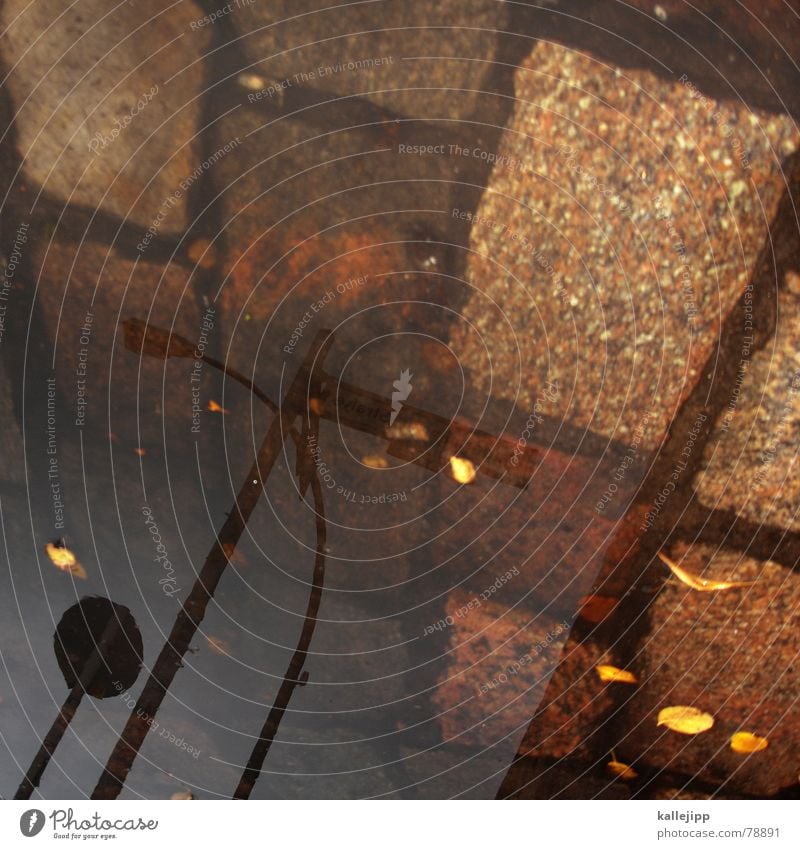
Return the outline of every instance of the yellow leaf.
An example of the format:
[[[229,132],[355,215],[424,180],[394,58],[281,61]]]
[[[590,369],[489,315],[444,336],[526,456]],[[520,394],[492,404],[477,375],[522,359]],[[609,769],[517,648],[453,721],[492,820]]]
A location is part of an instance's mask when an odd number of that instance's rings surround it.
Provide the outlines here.
[[[47,542],[45,549],[52,563],[60,570],[68,573],[79,579],[84,580],[88,577],[87,572],[77,559],[72,551],[60,543],[55,544],[51,542]]]
[[[238,83],[243,87],[251,90],[252,91],[256,91],[267,88],[269,82],[266,78],[254,73],[241,73],[237,79]]]
[[[407,423],[396,423],[388,428],[387,433],[388,438],[391,439],[428,442],[430,438],[428,431],[424,424],[417,422],[409,422]]]
[[[681,733],[691,735],[701,733],[711,728],[714,724],[714,718],[709,714],[691,706],[670,706],[659,711],[657,724],[666,726],[671,730]]]
[[[213,400],[209,400],[207,407],[208,412],[216,412],[226,414],[229,412],[226,408],[224,408],[217,402]]]
[[[761,751],[767,748],[769,744],[768,739],[751,733],[742,731],[732,735],[730,742],[730,746],[733,751],[740,754],[748,754]]]
[[[450,459],[451,472],[455,481],[461,484],[470,484],[476,479],[476,470],[474,464],[469,460],[453,456]]]
[[[707,580],[694,575],[685,570],[661,552],[657,555],[670,569],[675,576],[682,582],[693,589],[706,592],[746,587],[750,586],[755,582],[751,581],[733,581],[735,582]]]
[[[367,455],[362,458],[362,463],[369,467],[377,469],[384,469],[388,467],[388,462],[383,456],[374,454],[370,455]]]
[[[602,682],[610,682],[632,684],[638,684],[638,679],[635,674],[629,671],[621,669],[611,665],[597,665],[596,670]]]
[[[607,768],[616,776],[626,781],[634,780],[638,778],[638,773],[630,766],[615,759],[607,763]]]

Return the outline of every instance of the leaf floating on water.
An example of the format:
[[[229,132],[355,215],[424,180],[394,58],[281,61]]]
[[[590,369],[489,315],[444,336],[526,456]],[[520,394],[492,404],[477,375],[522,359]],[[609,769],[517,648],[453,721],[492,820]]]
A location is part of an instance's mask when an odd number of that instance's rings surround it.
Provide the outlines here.
[[[638,684],[638,679],[636,675],[629,671],[618,668],[612,665],[597,665],[596,670],[602,682],[608,682],[632,684]]]
[[[629,781],[637,779],[639,776],[637,772],[631,766],[614,759],[607,763],[608,770],[616,776],[625,781]]]
[[[207,636],[206,640],[209,647],[212,651],[219,655],[226,656],[230,656],[230,647],[226,642],[220,638],[212,636]]]
[[[215,401],[214,400],[210,400],[207,405],[207,409],[209,412],[213,412],[225,414],[229,412],[226,408],[224,408]]]
[[[670,706],[659,711],[657,725],[664,725],[671,730],[684,734],[691,735],[702,733],[710,729],[714,724],[713,716],[694,707],[688,706]]]
[[[48,542],[45,547],[46,552],[54,566],[60,570],[68,573],[79,579],[84,580],[88,578],[87,572],[71,550],[66,547],[61,541],[54,543]]]
[[[195,800],[195,798],[191,792],[192,791],[188,790],[179,791],[172,794],[170,798],[172,800]]]
[[[146,454],[146,450],[144,448],[138,447],[134,449],[134,453],[138,456],[143,458]]]
[[[262,89],[266,89],[268,85],[268,81],[266,78],[254,73],[243,73],[238,76],[237,81],[241,86],[252,91],[258,91]]]
[[[685,570],[660,551],[657,556],[669,567],[672,572],[681,582],[694,589],[707,592],[746,587],[752,586],[755,582],[753,581],[718,581],[701,578],[690,573]]]
[[[430,438],[428,431],[424,424],[417,422],[407,422],[403,423],[397,423],[389,427],[387,431],[387,436],[391,439],[415,441],[428,442]]]
[[[388,468],[388,461],[381,455],[371,454],[373,455],[367,455],[362,458],[362,463],[370,468],[379,469],[383,469]]]
[[[455,481],[461,484],[470,484],[476,479],[476,470],[474,464],[470,461],[466,459],[453,456],[450,460],[451,473]]]
[[[769,743],[768,739],[748,732],[742,731],[732,735],[730,742],[730,748],[735,752],[741,754],[748,754],[762,751],[768,747]]]

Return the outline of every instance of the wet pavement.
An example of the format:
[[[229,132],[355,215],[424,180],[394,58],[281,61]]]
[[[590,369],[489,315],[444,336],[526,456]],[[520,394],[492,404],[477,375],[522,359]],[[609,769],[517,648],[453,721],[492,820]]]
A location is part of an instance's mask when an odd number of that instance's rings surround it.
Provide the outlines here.
[[[797,19],[776,3],[744,4],[754,17],[733,16],[725,4],[582,3],[247,3],[92,3],[64,10],[57,3],[5,3],[2,165],[1,507],[4,564],[0,605],[0,793],[58,798],[304,798],[797,797],[800,765],[797,719],[797,311],[800,265],[797,219]],[[695,706],[715,717],[711,730],[688,736],[658,725],[658,712],[670,705]],[[669,571],[659,552],[706,581],[749,582],[726,590],[690,587]],[[69,609],[97,614],[89,633],[70,625],[71,651],[53,635]],[[767,748],[746,756],[730,750],[730,735],[743,730],[769,739]],[[603,682],[599,664],[631,672],[633,683]],[[633,767],[624,780],[608,771],[610,759]]]

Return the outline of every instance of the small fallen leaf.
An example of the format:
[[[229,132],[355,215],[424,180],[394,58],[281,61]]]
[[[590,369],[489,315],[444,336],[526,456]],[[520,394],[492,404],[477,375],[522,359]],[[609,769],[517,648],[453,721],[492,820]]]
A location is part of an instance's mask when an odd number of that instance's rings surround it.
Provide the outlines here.
[[[597,665],[596,670],[602,682],[610,682],[632,684],[638,684],[638,679],[635,674],[629,671],[618,668],[612,665]]]
[[[387,436],[391,439],[428,442],[430,438],[428,431],[424,424],[417,422],[407,422],[393,425],[388,428],[387,432]]]
[[[670,569],[675,576],[683,583],[690,587],[699,591],[716,591],[737,588],[747,587],[753,585],[754,581],[733,581],[735,582],[709,580],[693,575],[685,570],[661,552],[657,555]]]
[[[322,399],[315,397],[311,397],[308,402],[309,408],[314,415],[321,416],[324,412],[324,403]]]
[[[146,455],[146,450],[140,447],[134,448],[134,452],[137,456],[142,457]]]
[[[55,543],[49,542],[46,544],[45,549],[52,563],[60,570],[68,573],[79,579],[84,580],[88,578],[87,572],[77,559],[72,551],[59,541]]]
[[[388,462],[382,455],[367,455],[362,458],[362,463],[370,468],[381,469],[388,468]]]
[[[474,464],[469,460],[453,456],[450,460],[451,473],[455,481],[461,484],[470,484],[476,479],[476,470]]]
[[[608,770],[616,776],[626,781],[634,780],[639,777],[637,772],[630,766],[613,758],[607,765]]]
[[[210,399],[207,406],[207,410],[210,412],[214,412],[223,414],[227,414],[229,412],[228,409],[224,408],[215,401]]]
[[[223,656],[230,655],[230,649],[228,644],[220,638],[212,636],[207,636],[206,640],[209,647],[215,653]]]
[[[254,73],[243,73],[238,76],[237,80],[242,87],[255,91],[266,88],[268,84],[268,80],[266,78]]]
[[[748,732],[742,731],[733,734],[730,741],[730,748],[735,752],[741,754],[748,754],[758,752],[767,748],[769,744],[768,739]]]
[[[172,800],[194,800],[195,798],[191,792],[192,791],[188,790],[179,791],[172,794],[170,798]]]
[[[657,723],[658,726],[664,725],[671,730],[684,734],[693,735],[709,730],[714,724],[713,716],[694,707],[688,706],[670,706],[659,711]]]

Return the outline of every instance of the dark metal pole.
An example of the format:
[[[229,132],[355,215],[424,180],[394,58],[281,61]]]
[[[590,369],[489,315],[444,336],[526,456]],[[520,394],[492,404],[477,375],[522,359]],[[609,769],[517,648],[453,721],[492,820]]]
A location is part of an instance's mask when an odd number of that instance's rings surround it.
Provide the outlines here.
[[[116,616],[112,616],[105,628],[100,640],[93,650],[82,669],[78,680],[69,693],[60,711],[43,741],[14,797],[18,800],[29,799],[33,791],[39,784],[42,776],[53,754],[75,714],[84,694],[88,689],[105,661],[104,651],[116,638],[120,626]]]
[[[300,370],[294,379],[277,416],[270,427],[252,467],[188,597],[179,612],[172,630],[132,711],[92,795],[92,799],[113,799],[118,796],[160,706],[204,617],[208,603],[212,597],[229,561],[226,553],[234,550],[255,507],[297,415],[299,401],[306,398],[305,385],[317,360],[321,361],[332,334],[322,330],[317,336]]]

